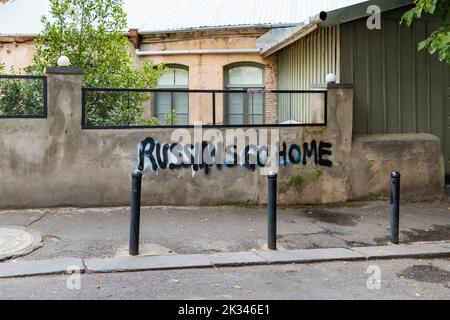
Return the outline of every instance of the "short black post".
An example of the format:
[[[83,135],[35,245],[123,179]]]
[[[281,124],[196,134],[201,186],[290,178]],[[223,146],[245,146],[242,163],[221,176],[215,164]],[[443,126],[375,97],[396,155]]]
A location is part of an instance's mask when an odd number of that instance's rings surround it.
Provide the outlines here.
[[[399,242],[399,221],[400,199],[400,180],[401,176],[399,172],[391,172],[391,243],[398,244]]]
[[[276,250],[277,220],[277,173],[271,172],[268,176],[268,207],[267,211],[268,217],[268,250]]]
[[[137,170],[132,173],[131,206],[130,229],[129,255],[134,256],[139,255],[139,241],[140,223],[141,189],[142,172]]]

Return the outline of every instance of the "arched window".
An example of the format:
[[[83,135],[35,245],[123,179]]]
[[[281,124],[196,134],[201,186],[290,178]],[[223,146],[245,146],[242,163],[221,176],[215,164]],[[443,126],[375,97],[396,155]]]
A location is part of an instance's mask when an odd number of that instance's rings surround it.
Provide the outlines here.
[[[165,116],[173,109],[175,109],[177,115],[175,124],[180,125],[187,125],[189,121],[189,97],[188,93],[181,92],[158,92],[156,95],[156,116],[161,124],[165,124]],[[157,82],[157,87],[167,89],[189,89],[189,74],[188,67],[177,65],[169,65],[167,72],[162,75]]]
[[[258,93],[228,93],[226,99],[226,115],[227,123],[232,125],[245,124],[264,124],[264,94]],[[264,89],[264,70],[263,66],[255,63],[239,63],[226,68],[225,79],[226,85],[226,89]]]

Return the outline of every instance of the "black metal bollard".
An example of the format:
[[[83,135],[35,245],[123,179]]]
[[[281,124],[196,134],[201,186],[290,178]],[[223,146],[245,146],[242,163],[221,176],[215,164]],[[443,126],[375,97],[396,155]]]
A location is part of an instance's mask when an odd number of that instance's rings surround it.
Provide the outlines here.
[[[131,256],[135,256],[139,254],[139,243],[140,221],[140,217],[141,195],[141,190],[142,172],[137,170],[132,173],[131,206],[130,225],[130,232],[129,253]]]
[[[268,250],[276,250],[277,220],[277,174],[271,172],[268,176],[268,207],[267,211],[268,217]]]
[[[400,199],[400,180],[401,176],[399,172],[391,172],[391,231],[391,243],[398,244],[399,242],[399,221]]]

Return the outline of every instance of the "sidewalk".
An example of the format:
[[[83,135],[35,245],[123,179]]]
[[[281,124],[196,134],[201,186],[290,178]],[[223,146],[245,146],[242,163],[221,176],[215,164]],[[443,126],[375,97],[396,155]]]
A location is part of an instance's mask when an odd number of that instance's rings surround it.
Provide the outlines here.
[[[242,252],[263,249],[267,238],[266,208],[249,207],[204,207],[200,208],[150,207],[142,208],[140,240],[142,244],[153,244],[167,253],[188,254],[208,254],[220,252]],[[36,210],[16,210],[0,211],[0,226],[20,226],[29,227],[43,233],[44,247],[16,260],[34,260],[66,257],[87,258],[113,257],[121,252],[117,249],[126,249],[128,244],[129,230],[129,207],[116,208],[79,209],[71,208]],[[359,246],[388,245],[390,205],[384,202],[372,202],[368,203],[348,203],[343,206],[312,206],[278,209],[278,249],[292,250],[318,248],[346,248]],[[400,243],[406,243],[425,241],[441,241],[450,240],[450,204],[446,202],[402,204],[400,215]]]
[[[142,207],[141,218],[141,257],[127,257],[129,230],[129,208],[63,208],[36,210],[10,210],[0,211],[0,226],[16,226],[29,227],[42,233],[44,245],[28,255],[0,263],[0,275],[14,276],[11,272],[19,275],[66,272],[67,266],[79,266],[80,270],[95,272],[176,268],[224,266],[247,264],[260,264],[381,258],[407,257],[450,256],[450,205],[447,201],[431,203],[416,203],[402,204],[400,215],[400,246],[388,245],[390,204],[379,201],[375,202],[348,203],[337,206],[306,206],[278,208],[278,251],[266,251],[265,247],[267,234],[266,209],[251,207]],[[435,242],[422,244],[416,242]]]

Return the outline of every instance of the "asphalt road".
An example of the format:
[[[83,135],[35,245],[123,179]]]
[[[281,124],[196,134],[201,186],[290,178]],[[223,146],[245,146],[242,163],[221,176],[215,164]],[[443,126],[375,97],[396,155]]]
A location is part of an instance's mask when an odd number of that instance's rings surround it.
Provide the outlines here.
[[[82,274],[79,279],[65,275],[8,279],[0,279],[0,299],[186,299],[313,299],[450,299],[450,259],[419,260],[406,259],[402,260],[390,260],[355,262],[336,262],[313,264],[258,266],[250,267],[207,269],[191,269],[187,270],[105,274]]]

